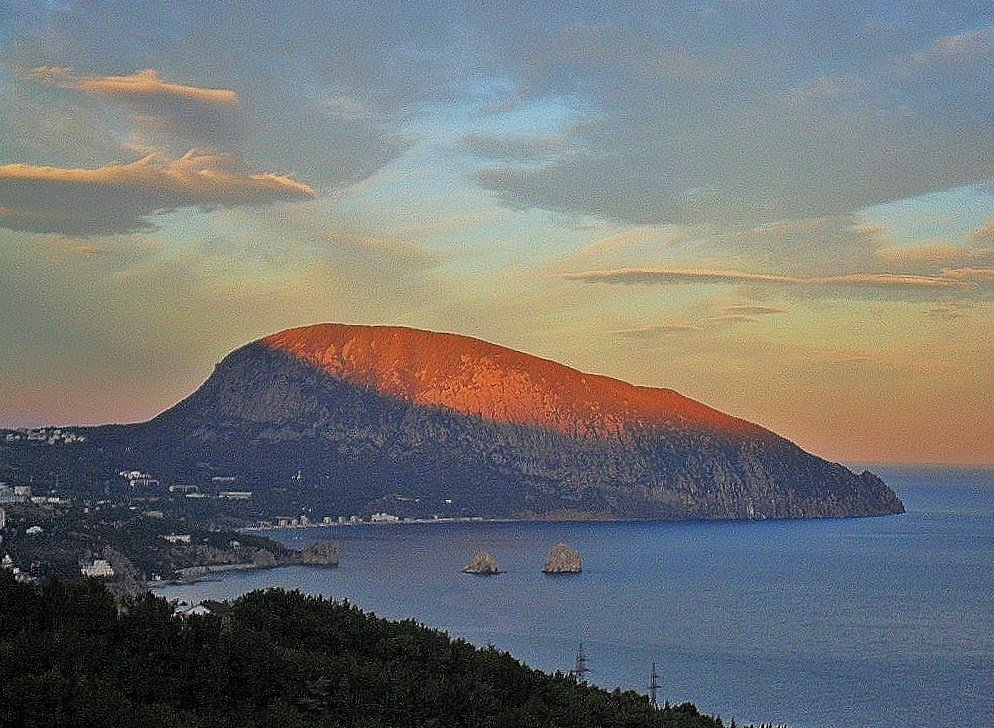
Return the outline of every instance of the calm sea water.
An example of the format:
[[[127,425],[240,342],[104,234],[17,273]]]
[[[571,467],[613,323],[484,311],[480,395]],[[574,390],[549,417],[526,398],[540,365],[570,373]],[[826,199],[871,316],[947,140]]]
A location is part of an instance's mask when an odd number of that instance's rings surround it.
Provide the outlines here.
[[[491,643],[544,670],[569,669],[577,643],[583,643],[596,684],[646,690],[650,662],[656,661],[665,700],[692,700],[704,711],[740,721],[772,721],[802,728],[994,725],[994,470],[877,469],[906,502],[907,515],[855,520],[683,524],[581,523],[423,524],[302,529],[271,532],[277,539],[296,547],[321,538],[340,538],[345,553],[341,567],[331,570],[302,567],[226,575],[221,580],[162,589],[164,597],[229,598],[260,587],[281,586],[345,599],[388,618],[413,618],[479,644]],[[562,539],[579,548],[585,567],[581,575],[552,577],[539,573],[547,550]],[[508,574],[476,578],[458,572],[482,548],[493,552]]]

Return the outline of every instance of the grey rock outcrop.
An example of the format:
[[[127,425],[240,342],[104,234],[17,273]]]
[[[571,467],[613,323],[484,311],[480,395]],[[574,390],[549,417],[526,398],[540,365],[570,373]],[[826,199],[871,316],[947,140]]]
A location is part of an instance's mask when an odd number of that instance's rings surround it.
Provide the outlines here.
[[[277,566],[278,562],[275,556],[269,551],[265,549],[259,549],[253,554],[252,561],[253,565],[258,568],[271,568]]]
[[[545,574],[573,574],[580,573],[582,569],[581,557],[579,551],[565,543],[559,543],[550,550],[542,570]]]
[[[498,563],[493,555],[488,552],[484,551],[478,553],[473,559],[461,572],[466,573],[480,575],[493,575],[503,573],[500,568]]]
[[[329,540],[327,541],[319,541],[304,548],[301,554],[301,563],[307,565],[330,566],[339,566],[341,549],[338,541]]]

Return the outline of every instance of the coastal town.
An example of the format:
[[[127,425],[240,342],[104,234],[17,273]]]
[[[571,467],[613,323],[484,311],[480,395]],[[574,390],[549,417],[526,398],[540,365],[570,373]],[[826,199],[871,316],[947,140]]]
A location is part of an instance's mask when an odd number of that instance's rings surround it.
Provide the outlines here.
[[[305,562],[334,565],[338,554],[306,557],[265,536],[271,530],[437,522],[480,521],[482,517],[451,514],[452,499],[441,499],[438,511],[426,518],[383,509],[342,514],[322,512],[306,505],[289,512],[272,498],[261,498],[236,475],[222,473],[192,481],[171,481],[146,468],[129,463],[114,469],[114,476],[89,484],[80,474],[64,468],[48,479],[0,472],[0,566],[21,581],[35,581],[49,577],[100,579],[125,594],[142,588],[198,578],[223,570],[261,568]],[[42,453],[70,450],[88,438],[71,428],[29,428],[0,432],[0,446],[30,448]],[[284,483],[286,489],[303,488],[305,478],[299,470]],[[399,496],[393,501],[402,506],[409,500]]]

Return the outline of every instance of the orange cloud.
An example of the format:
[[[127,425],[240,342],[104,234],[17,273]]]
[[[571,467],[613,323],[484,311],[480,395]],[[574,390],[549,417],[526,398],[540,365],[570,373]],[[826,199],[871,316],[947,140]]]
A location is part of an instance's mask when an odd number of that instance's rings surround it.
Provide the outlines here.
[[[232,137],[237,127],[236,113],[239,102],[235,90],[204,88],[167,82],[153,69],[142,70],[129,75],[105,76],[77,75],[73,69],[53,66],[40,66],[29,71],[23,76],[24,80],[41,84],[51,88],[63,89],[101,98],[125,105],[135,111],[133,121],[143,130],[214,142],[224,141]]]
[[[994,268],[967,268],[955,269],[945,268],[941,271],[943,277],[956,281],[980,283],[994,283]]]
[[[310,187],[287,176],[251,171],[236,155],[200,153],[192,150],[178,159],[165,159],[152,155],[128,164],[113,164],[94,169],[49,167],[14,164],[0,166],[0,226],[18,230],[72,234],[103,234],[129,232],[149,227],[148,216],[185,207],[222,207],[262,205],[278,201],[312,197],[315,193]]]
[[[232,90],[200,88],[163,81],[154,69],[148,69],[121,76],[76,76],[73,69],[53,66],[40,66],[28,72],[25,78],[51,87],[76,90],[106,98],[128,100],[179,99],[214,106],[234,106],[238,104],[237,94]]]
[[[919,269],[923,267],[936,268],[967,264],[978,264],[994,263],[994,247],[981,247],[979,242],[982,238],[983,228],[979,228],[970,235],[977,240],[976,247],[964,247],[957,245],[936,243],[884,249],[877,252],[876,257],[878,262],[891,268]]]

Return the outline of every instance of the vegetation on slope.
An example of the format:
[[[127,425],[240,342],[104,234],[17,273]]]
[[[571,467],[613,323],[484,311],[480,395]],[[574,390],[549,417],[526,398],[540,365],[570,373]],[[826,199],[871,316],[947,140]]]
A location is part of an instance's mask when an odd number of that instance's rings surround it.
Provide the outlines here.
[[[5,726],[205,726],[375,726],[610,727],[720,728],[721,720],[703,716],[690,704],[655,710],[644,696],[631,692],[608,692],[561,674],[550,675],[530,668],[494,648],[481,649],[410,621],[389,622],[347,604],[276,589],[251,593],[232,603],[229,615],[178,619],[167,602],[148,594],[118,606],[103,586],[95,581],[22,584],[0,574],[0,725]]]

